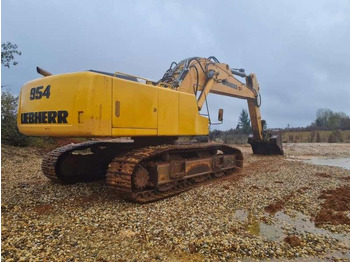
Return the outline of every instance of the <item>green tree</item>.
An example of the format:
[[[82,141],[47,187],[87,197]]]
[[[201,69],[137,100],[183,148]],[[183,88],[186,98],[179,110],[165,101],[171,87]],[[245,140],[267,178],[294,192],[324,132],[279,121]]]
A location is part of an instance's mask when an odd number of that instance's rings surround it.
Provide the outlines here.
[[[250,134],[252,129],[251,128],[250,121],[248,113],[245,109],[243,109],[239,117],[239,121],[237,126],[236,129],[238,129],[242,131],[242,133],[246,134]]]
[[[30,140],[29,138],[21,134],[18,129],[17,124],[17,114],[18,98],[13,95],[8,91],[3,91],[1,97],[1,135],[2,143],[17,146],[25,146],[29,144]]]
[[[10,68],[11,62],[13,66],[17,65],[19,63],[16,61],[14,61],[15,57],[13,56],[17,55],[21,55],[21,52],[18,50],[16,49],[18,48],[16,44],[12,44],[11,42],[6,42],[8,43],[2,43],[1,46],[1,64],[5,67],[6,67]]]
[[[316,121],[315,121],[317,126],[321,127],[328,128],[329,122],[329,120],[333,114],[333,112],[329,109],[321,108],[323,109],[318,109],[316,115]]]
[[[350,120],[349,116],[342,112],[333,112],[332,110],[328,109],[318,109],[316,114],[316,118],[315,122],[310,125],[312,126],[321,127],[322,129],[331,130],[341,129],[344,130],[350,129]]]
[[[17,125],[17,117],[18,97],[14,96],[8,90],[1,92],[1,135],[2,143],[11,145],[20,146],[24,146],[29,145],[30,139],[19,132]],[[13,60],[15,59],[14,55],[21,55],[21,52],[17,50],[17,45],[8,42],[1,44],[1,64],[5,67],[10,68],[11,63],[14,66],[19,63]]]
[[[350,130],[350,118],[349,116],[345,116],[345,117],[341,119],[340,128],[343,130]]]

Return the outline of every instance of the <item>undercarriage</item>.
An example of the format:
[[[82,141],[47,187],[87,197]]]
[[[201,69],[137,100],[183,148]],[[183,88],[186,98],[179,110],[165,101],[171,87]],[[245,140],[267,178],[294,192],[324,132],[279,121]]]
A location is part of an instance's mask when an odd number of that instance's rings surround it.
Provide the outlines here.
[[[106,141],[91,141],[78,144],[67,145],[52,151],[45,156],[42,163],[42,170],[45,176],[55,182],[66,184],[104,179],[109,187],[113,189],[121,198],[136,202],[145,203],[155,201],[180,193],[206,181],[229,175],[243,167],[243,156],[240,150],[223,144],[207,143],[177,144],[164,144],[147,146],[137,143]]]

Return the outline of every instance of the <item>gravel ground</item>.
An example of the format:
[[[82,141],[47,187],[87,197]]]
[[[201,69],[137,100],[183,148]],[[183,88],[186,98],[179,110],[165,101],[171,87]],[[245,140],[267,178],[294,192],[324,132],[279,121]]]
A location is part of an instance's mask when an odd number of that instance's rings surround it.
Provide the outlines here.
[[[2,261],[217,261],[251,261],[269,259],[276,261],[295,259],[299,261],[319,261],[350,260],[350,225],[345,222],[340,223],[335,219],[315,227],[314,220],[322,209],[326,190],[334,190],[343,187],[344,197],[348,197],[346,189],[350,184],[350,170],[334,167],[313,165],[287,159],[308,156],[350,157],[350,144],[284,144],[285,156],[254,156],[249,146],[237,146],[243,151],[245,159],[245,167],[240,173],[213,183],[199,187],[171,198],[151,204],[142,205],[121,201],[104,185],[103,181],[85,184],[67,185],[52,184],[41,174],[40,167],[42,155],[33,148],[16,148],[2,145],[1,208],[2,250]],[[350,218],[349,209],[336,214]]]

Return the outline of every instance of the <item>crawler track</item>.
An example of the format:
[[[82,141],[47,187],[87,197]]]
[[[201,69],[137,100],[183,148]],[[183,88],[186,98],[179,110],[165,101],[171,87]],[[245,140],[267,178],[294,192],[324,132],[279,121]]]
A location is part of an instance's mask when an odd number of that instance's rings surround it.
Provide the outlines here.
[[[122,156],[115,157],[111,162],[107,171],[106,180],[108,185],[116,190],[120,197],[132,201],[143,203],[152,202],[175,195],[190,189],[197,185],[209,180],[216,179],[221,176],[230,174],[243,166],[243,159],[242,154],[238,149],[219,144],[206,144],[176,145],[169,145],[155,146],[143,148],[139,148],[129,152]],[[163,191],[161,185],[156,183],[160,181],[153,181],[152,187],[141,190],[137,190],[133,183],[133,178],[137,169],[140,165],[144,166],[148,166],[157,160],[162,159],[165,154],[172,154],[178,156],[178,154],[211,152],[221,150],[225,154],[234,154],[236,158],[234,164],[215,170],[207,170],[203,172],[197,172],[193,174],[187,174],[166,184],[167,190]],[[199,156],[196,160],[202,160]]]
[[[106,178],[107,185],[122,198],[132,201],[143,203],[152,202],[175,195],[190,189],[198,185],[223,176],[227,176],[243,166],[243,158],[239,149],[220,144],[212,144],[208,143],[198,144],[176,145],[140,146],[130,143],[121,143],[113,141],[90,141],[85,143],[67,145],[52,151],[45,156],[42,163],[42,170],[45,176],[54,182],[63,183],[71,183],[82,182]]]
[[[56,149],[46,154],[43,159],[41,167],[44,175],[54,182],[65,183],[64,179],[61,176],[58,171],[57,165],[60,158],[61,158],[65,155],[73,151],[78,150],[84,149],[92,146],[98,143],[97,141],[88,141],[90,142],[86,142],[78,144],[69,144],[62,147]]]
[[[78,182],[84,182],[96,180],[104,178],[107,170],[108,164],[116,155],[125,151],[125,148],[134,148],[130,143],[118,143],[106,140],[107,141],[90,141],[77,144],[70,144],[56,149],[46,154],[43,159],[42,164],[42,170],[44,175],[54,182],[65,184],[70,184]]]
[[[223,177],[218,178],[213,174],[205,177],[202,182],[196,182],[192,179],[185,179],[169,190],[165,192],[160,191],[152,189],[139,192],[128,192],[121,190],[117,190],[116,192],[119,196],[119,197],[129,201],[141,203],[148,203],[153,202],[174,196],[183,192],[187,191],[196,187],[202,185],[209,183],[213,180],[214,181],[220,180],[225,178],[234,173],[238,173],[239,171],[236,167],[231,169],[227,170]]]

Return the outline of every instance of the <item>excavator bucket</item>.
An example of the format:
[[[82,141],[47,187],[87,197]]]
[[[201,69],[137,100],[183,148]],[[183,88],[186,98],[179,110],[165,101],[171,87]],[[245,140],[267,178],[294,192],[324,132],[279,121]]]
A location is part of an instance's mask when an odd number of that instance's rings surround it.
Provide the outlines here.
[[[270,137],[266,140],[262,140],[258,141],[254,140],[252,135],[250,135],[248,139],[248,143],[252,146],[253,154],[270,155],[283,155],[282,140],[281,134],[278,130],[274,130],[270,132]]]

